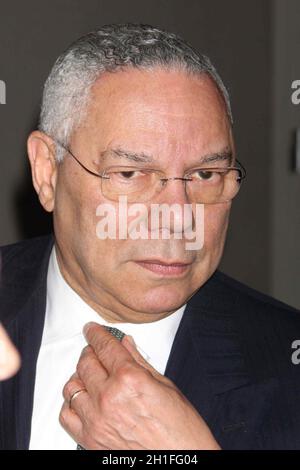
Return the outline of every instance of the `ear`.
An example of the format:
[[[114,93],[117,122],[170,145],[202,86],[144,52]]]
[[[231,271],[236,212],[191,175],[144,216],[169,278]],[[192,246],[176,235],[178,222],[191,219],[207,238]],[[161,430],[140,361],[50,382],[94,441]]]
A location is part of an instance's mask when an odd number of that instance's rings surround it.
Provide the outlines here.
[[[52,212],[54,208],[56,183],[57,177],[57,163],[55,157],[55,143],[51,138],[42,132],[38,131],[34,131],[30,135],[27,142],[27,147],[28,155],[31,167],[33,185],[38,195],[41,204],[47,212]]]

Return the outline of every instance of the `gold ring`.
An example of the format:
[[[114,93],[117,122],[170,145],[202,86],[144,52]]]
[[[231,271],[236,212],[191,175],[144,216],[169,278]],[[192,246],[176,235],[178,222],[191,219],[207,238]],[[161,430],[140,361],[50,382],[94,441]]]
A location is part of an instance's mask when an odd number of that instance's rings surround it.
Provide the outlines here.
[[[71,409],[72,400],[74,399],[83,392],[87,392],[88,391],[84,388],[82,389],[80,389],[74,392],[71,396],[69,402],[69,406]]]

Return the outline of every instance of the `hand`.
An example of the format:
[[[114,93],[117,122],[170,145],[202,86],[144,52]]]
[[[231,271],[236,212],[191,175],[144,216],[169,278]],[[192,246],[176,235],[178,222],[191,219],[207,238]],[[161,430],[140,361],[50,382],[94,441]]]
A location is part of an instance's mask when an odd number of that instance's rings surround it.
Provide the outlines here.
[[[0,324],[0,380],[4,380],[7,379],[16,373],[19,368],[20,364],[20,359],[19,355],[17,351],[11,342],[7,334],[2,326]]]
[[[130,337],[125,336],[121,343],[102,327],[91,322],[84,331],[89,345],[83,351],[77,366],[77,371],[66,384],[63,391],[65,401],[60,414],[60,422],[78,444],[87,449],[103,449],[116,450],[131,449],[182,449],[220,449],[205,422],[191,404],[171,381],[160,374],[146,362],[136,349]],[[72,402],[72,409],[69,405],[70,398],[78,389],[87,389],[82,393],[78,394]]]

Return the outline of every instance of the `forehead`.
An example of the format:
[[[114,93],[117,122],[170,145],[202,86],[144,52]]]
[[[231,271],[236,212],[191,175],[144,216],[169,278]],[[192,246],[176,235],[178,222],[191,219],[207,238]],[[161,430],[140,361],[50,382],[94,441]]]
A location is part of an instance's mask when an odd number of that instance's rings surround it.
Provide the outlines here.
[[[200,151],[207,152],[219,150],[211,148],[212,144],[218,146],[228,146],[230,137],[230,126],[223,99],[214,83],[207,75],[197,76],[189,74],[183,71],[167,70],[157,68],[144,70],[129,68],[115,73],[107,73],[101,76],[94,85],[91,91],[91,98],[81,133],[91,144],[100,145],[104,148],[110,144],[131,146],[131,150],[157,152],[168,150],[174,152]]]

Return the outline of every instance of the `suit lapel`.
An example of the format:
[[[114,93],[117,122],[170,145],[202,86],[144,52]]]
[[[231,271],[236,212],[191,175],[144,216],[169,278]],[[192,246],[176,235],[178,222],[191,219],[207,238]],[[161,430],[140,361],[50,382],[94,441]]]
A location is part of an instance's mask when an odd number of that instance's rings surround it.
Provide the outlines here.
[[[195,295],[188,303],[183,318],[176,335],[166,369],[165,375],[173,381],[206,421],[222,448],[256,448],[260,445],[256,439],[264,416],[269,412],[270,395],[276,383],[272,380],[265,383],[254,383],[248,371],[240,345],[242,340],[237,329],[235,302],[234,296],[231,292],[231,300],[225,296],[220,295],[220,287],[216,273]],[[253,436],[252,442],[249,441],[249,436]]]
[[[215,404],[215,396],[246,385],[250,383],[250,378],[246,371],[242,356],[239,350],[236,336],[229,328],[228,318],[214,312],[209,312],[188,304],[175,338],[167,366],[165,375],[171,379],[197,409],[205,420],[210,421],[214,418]]]
[[[0,394],[2,398],[1,413],[1,449],[27,449],[29,445],[32,413],[36,366],[39,351],[42,337],[46,306],[46,297],[47,271],[50,253],[53,245],[53,240],[48,239],[46,245],[44,241],[43,251],[37,250],[32,252],[32,262],[23,269],[22,259],[19,260],[19,272],[16,271],[14,281],[6,285],[4,291],[6,297],[5,301],[9,303],[10,313],[3,321],[4,325],[21,354],[22,362],[20,371],[14,378],[1,383]]]

